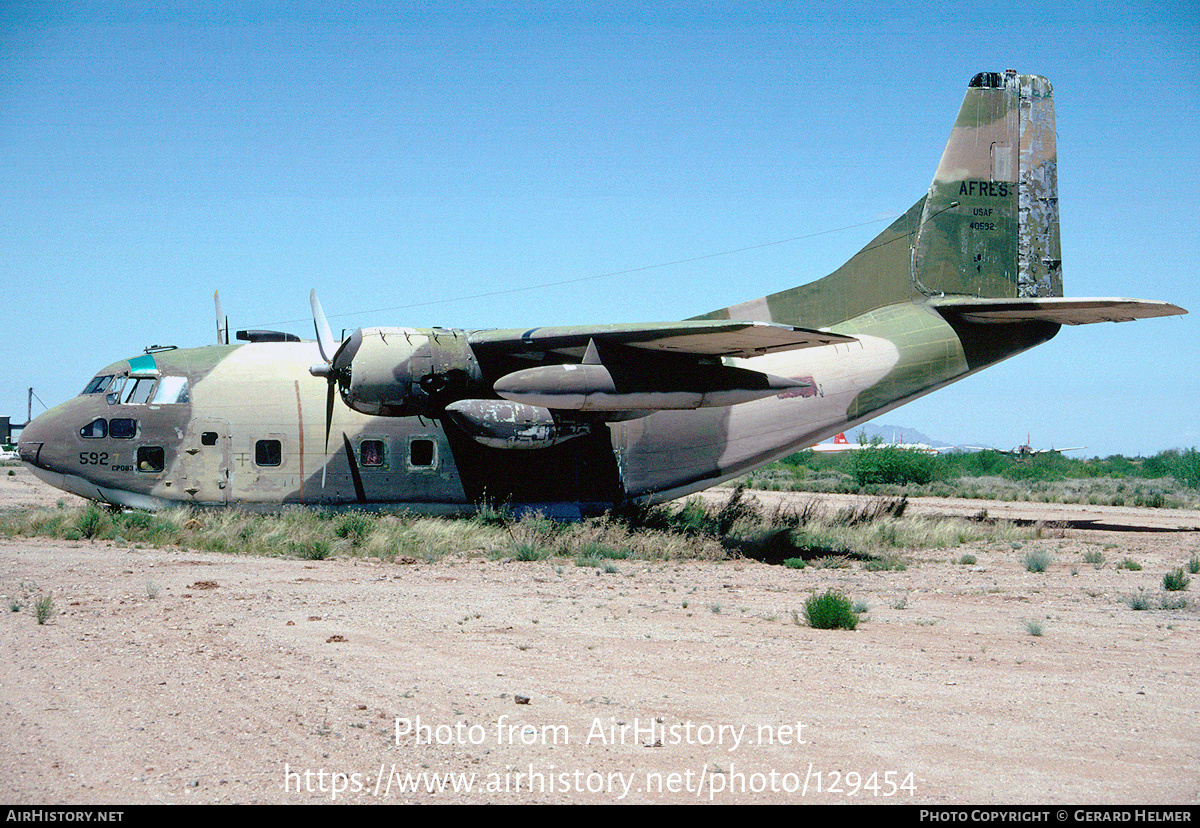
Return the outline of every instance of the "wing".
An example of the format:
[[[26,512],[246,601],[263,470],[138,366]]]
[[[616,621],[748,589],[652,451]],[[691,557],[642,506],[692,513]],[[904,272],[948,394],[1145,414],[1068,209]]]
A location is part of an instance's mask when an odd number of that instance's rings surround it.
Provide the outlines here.
[[[677,322],[531,328],[527,329],[473,331],[469,337],[470,346],[479,354],[522,356],[542,361],[550,353],[562,361],[582,361],[591,342],[670,354],[681,354],[696,357],[750,357],[780,351],[852,342],[854,338],[828,332],[754,321],[681,321]]]
[[[492,387],[497,395],[514,403],[561,411],[609,412],[614,418],[631,412],[733,405],[810,386],[809,380],[775,376],[746,368],[724,365],[721,357],[750,357],[780,351],[851,342],[854,338],[828,332],[752,321],[691,321],[662,323],[542,328],[472,332],[468,341],[486,374],[497,377]]]

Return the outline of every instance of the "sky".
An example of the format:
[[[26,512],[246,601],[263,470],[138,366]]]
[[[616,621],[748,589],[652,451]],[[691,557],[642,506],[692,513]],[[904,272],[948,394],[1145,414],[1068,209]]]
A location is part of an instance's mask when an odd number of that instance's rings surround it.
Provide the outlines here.
[[[473,3],[11,2],[0,4],[0,278],[8,367],[0,384],[0,413],[23,422],[29,386],[35,414],[78,393],[97,369],[154,345],[198,346],[215,342],[213,291],[218,290],[232,329],[274,328],[312,337],[308,292],[315,286],[335,332],[364,325],[499,328],[678,320],[811,281],[834,270],[926,192],[970,78],[979,71],[1015,70],[1049,77],[1055,90],[1065,294],[1160,299],[1191,309],[1190,316],[1064,328],[1054,340],[884,416],[949,443],[1089,447],[1087,454],[1144,454],[1200,444],[1200,281],[1195,277],[1200,243],[1200,95],[1200,9],[1188,2],[1060,4],[800,3]]]

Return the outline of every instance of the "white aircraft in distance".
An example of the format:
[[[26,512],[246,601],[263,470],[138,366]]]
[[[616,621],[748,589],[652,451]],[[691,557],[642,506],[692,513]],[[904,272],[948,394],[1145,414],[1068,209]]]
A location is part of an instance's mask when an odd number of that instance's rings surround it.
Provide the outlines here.
[[[878,447],[890,447],[930,454],[937,454],[944,449],[921,443],[903,443],[899,442],[885,443],[850,443],[843,432],[835,435],[832,443],[819,443],[811,447],[814,452],[832,453]]]

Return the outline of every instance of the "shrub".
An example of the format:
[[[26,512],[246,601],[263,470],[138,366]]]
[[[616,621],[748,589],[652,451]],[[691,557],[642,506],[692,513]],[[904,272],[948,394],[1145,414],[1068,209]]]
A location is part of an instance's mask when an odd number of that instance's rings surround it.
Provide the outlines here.
[[[1044,550],[1038,549],[1033,549],[1026,553],[1023,559],[1024,566],[1027,571],[1040,573],[1045,572],[1052,560],[1052,556]]]
[[[39,625],[44,625],[53,612],[53,601],[51,595],[45,595],[40,597],[35,601],[34,608],[36,620]]]
[[[317,539],[307,542],[290,542],[289,545],[296,557],[306,560],[323,560],[328,559],[331,553],[331,549],[329,541],[324,539]]]
[[[1184,573],[1182,568],[1177,568],[1165,574],[1163,578],[1163,589],[1170,591],[1180,591],[1187,588],[1191,580]]]
[[[852,602],[843,594],[831,589],[823,594],[810,596],[805,603],[805,618],[809,626],[816,629],[844,629],[853,630],[857,628],[858,617],[853,610]]]
[[[1127,602],[1132,610],[1139,611],[1150,610],[1150,599],[1143,590],[1139,589],[1138,591],[1130,593]]]
[[[513,556],[517,561],[530,562],[542,560],[549,556],[548,551],[545,551],[536,544],[527,542],[517,544],[513,550]]]
[[[936,456],[915,450],[883,445],[877,443],[850,453],[850,472],[859,488],[874,485],[889,485],[926,484],[932,482],[938,474]]]
[[[111,520],[108,514],[94,503],[89,503],[85,509],[76,520],[76,528],[82,537],[89,538],[95,538],[102,534],[111,524]]]
[[[863,568],[868,571],[905,571],[908,567],[907,561],[903,557],[893,554],[888,554],[877,557],[873,557],[864,562]]]
[[[1167,610],[1178,610],[1185,609],[1188,604],[1188,599],[1184,596],[1164,596],[1160,600],[1162,609]]]
[[[348,539],[353,547],[359,547],[365,542],[370,533],[374,523],[373,516],[360,512],[351,512],[340,516],[337,521],[335,532],[338,538]]]

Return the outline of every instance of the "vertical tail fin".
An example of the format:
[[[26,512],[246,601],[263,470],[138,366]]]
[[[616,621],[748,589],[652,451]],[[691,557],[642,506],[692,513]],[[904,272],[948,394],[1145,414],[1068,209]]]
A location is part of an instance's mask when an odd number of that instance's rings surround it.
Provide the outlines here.
[[[1062,296],[1052,85],[1044,77],[1006,73],[980,73],[972,79],[928,194],[840,268],[823,279],[699,317],[703,319],[739,319],[774,322],[813,328],[827,327],[891,304],[923,300],[931,296],[954,295],[993,299]]]
[[[926,294],[955,294],[986,298],[1024,298],[1062,296],[1053,98],[1051,85],[1044,77],[1009,73],[980,73],[973,78],[925,202],[912,245],[912,278],[917,289]]]

